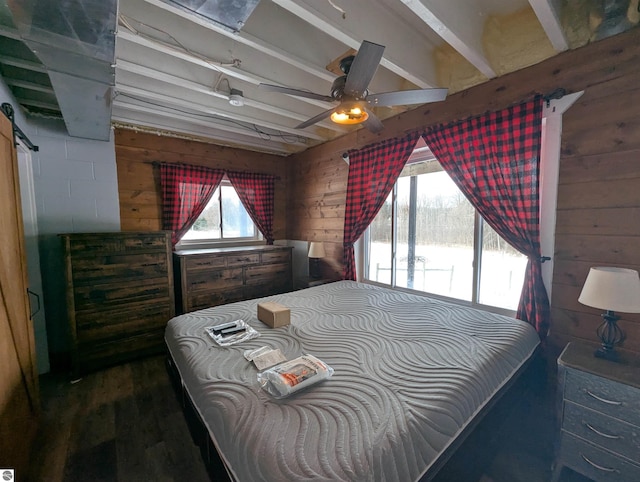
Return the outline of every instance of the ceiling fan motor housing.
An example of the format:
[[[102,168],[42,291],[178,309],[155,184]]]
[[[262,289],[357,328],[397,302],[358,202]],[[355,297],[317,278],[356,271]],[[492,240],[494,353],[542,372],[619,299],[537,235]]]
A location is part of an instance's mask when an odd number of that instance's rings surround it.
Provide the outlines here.
[[[331,88],[330,96],[337,100],[341,100],[344,94],[344,89],[346,81],[347,75],[342,75],[344,76],[337,77],[334,81]]]
[[[346,75],[349,73],[352,64],[355,57],[354,55],[350,55],[341,59],[339,65],[341,71]]]

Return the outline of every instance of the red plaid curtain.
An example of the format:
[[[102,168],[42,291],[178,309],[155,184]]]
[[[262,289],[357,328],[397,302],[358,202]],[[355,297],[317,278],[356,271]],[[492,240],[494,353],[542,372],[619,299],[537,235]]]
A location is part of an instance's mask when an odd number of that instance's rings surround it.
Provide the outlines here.
[[[345,214],[344,237],[344,280],[356,280],[354,245],[375,217],[381,208],[415,146],[417,140],[420,136],[418,132],[414,132],[400,139],[389,139],[359,150],[349,151],[349,170]]]
[[[273,235],[274,201],[274,176],[264,174],[228,171],[227,174],[241,201],[251,218],[265,238],[268,245],[272,245],[274,240]]]
[[[176,245],[182,237],[190,228],[203,211],[224,175],[224,171],[203,167],[179,164],[160,163],[163,212],[163,229],[172,230],[172,246]]]
[[[496,112],[443,126],[428,127],[423,136],[433,153],[461,190],[491,227],[517,250],[529,257],[523,289],[517,312],[517,317],[532,324],[541,336],[546,336],[550,313],[549,302],[542,278],[539,232],[539,168],[543,106],[541,96],[534,100]]]

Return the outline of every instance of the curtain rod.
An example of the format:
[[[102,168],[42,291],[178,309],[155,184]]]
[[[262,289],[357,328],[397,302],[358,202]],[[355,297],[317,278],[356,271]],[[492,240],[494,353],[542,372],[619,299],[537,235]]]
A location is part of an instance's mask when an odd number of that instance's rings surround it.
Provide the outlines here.
[[[565,89],[563,88],[558,88],[553,91],[547,94],[543,94],[543,99],[546,103],[547,107],[549,107],[550,103],[551,100],[555,100],[560,99],[566,95],[567,93]]]
[[[17,137],[24,142],[27,147],[35,152],[39,152],[39,147],[33,144],[31,141],[17,125],[14,118],[14,109],[10,103],[4,103],[1,105],[1,109],[4,114],[10,121],[12,125],[13,132],[14,138],[14,144],[17,145],[15,138]]]
[[[163,163],[159,161],[142,161],[143,164],[149,164],[153,166],[154,167],[159,167]],[[218,169],[223,171],[226,173],[227,171],[242,172],[252,172],[250,171],[237,171],[232,169],[218,168],[211,168],[207,166],[197,166],[200,167],[204,167],[210,169]],[[275,180],[279,180],[278,181],[282,179],[281,177],[276,175],[265,173],[257,173],[272,176]],[[179,164],[183,164],[187,165],[189,164],[183,163],[176,163]]]
[[[543,94],[542,97],[548,108],[551,100],[555,100],[560,99],[566,95],[567,95],[567,91],[563,88],[558,88],[546,94]],[[341,155],[342,159],[349,165],[349,157],[348,152],[343,152]],[[640,2],[638,7],[640,10]]]

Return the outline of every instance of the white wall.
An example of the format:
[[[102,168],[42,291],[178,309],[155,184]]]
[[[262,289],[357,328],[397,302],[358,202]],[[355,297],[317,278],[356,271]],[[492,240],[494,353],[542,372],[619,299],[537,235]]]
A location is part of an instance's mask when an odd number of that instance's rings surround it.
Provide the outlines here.
[[[292,254],[292,269],[294,290],[306,287],[306,279],[309,275],[308,247],[309,243],[307,241],[293,240],[287,240],[283,241],[277,241],[273,244],[282,244],[293,247]]]
[[[73,232],[104,232],[120,230],[119,204],[114,142],[113,136],[106,142],[69,137],[62,121],[27,117],[23,113],[0,76],[0,102],[11,102],[16,112],[16,122],[34,144],[39,147],[39,151],[32,153],[34,181],[40,243],[40,256],[49,350],[53,357],[64,354],[69,348],[69,336],[66,317],[64,274],[60,241],[57,234]]]
[[[39,152],[33,153],[35,189],[38,206],[39,226],[41,234],[53,234],[75,232],[96,232],[119,231],[120,224],[117,177],[113,134],[108,142],[81,139],[68,136],[64,125],[61,121],[37,120],[30,123],[34,132],[31,138],[32,142],[39,146]]]

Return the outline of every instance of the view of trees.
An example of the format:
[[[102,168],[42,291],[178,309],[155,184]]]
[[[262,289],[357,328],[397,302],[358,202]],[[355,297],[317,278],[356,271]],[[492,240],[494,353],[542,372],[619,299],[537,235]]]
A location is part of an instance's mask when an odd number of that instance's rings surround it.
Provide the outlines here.
[[[227,186],[223,185],[216,190],[208,204],[199,217],[192,226],[190,230],[182,239],[213,239],[247,237],[253,237],[255,232],[255,227],[253,222],[249,216],[232,186]],[[222,196],[222,219],[221,219],[220,196]],[[221,231],[221,222],[222,224],[222,234]]]
[[[444,171],[432,169],[425,172],[418,172],[400,177],[397,182],[397,197],[395,261],[392,265],[392,204],[390,195],[369,229],[369,243],[368,278],[383,283],[392,283],[392,268],[395,274],[394,285],[464,300],[471,301],[473,294],[474,266],[481,266],[479,286],[476,299],[479,303],[516,310],[528,259],[502,240],[487,223],[483,223],[483,235],[481,241],[481,262],[474,265],[474,239],[475,209]],[[412,195],[415,206],[415,239],[409,239],[410,217],[413,213],[410,207]]]
[[[473,229],[475,209],[459,190],[454,195],[432,196],[427,196],[419,190],[417,199],[416,230],[415,245],[444,245],[452,247],[473,245]],[[391,197],[389,197],[379,212],[375,222],[371,226],[371,238],[383,243],[391,243]],[[399,244],[408,244],[409,220],[409,201],[407,196],[398,201],[397,231]],[[483,248],[487,250],[508,251],[517,252],[497,234],[486,222],[484,226]]]
[[[195,231],[208,231],[217,232],[219,238],[220,226],[220,215],[219,204],[216,202],[210,202],[193,225],[191,229]]]

